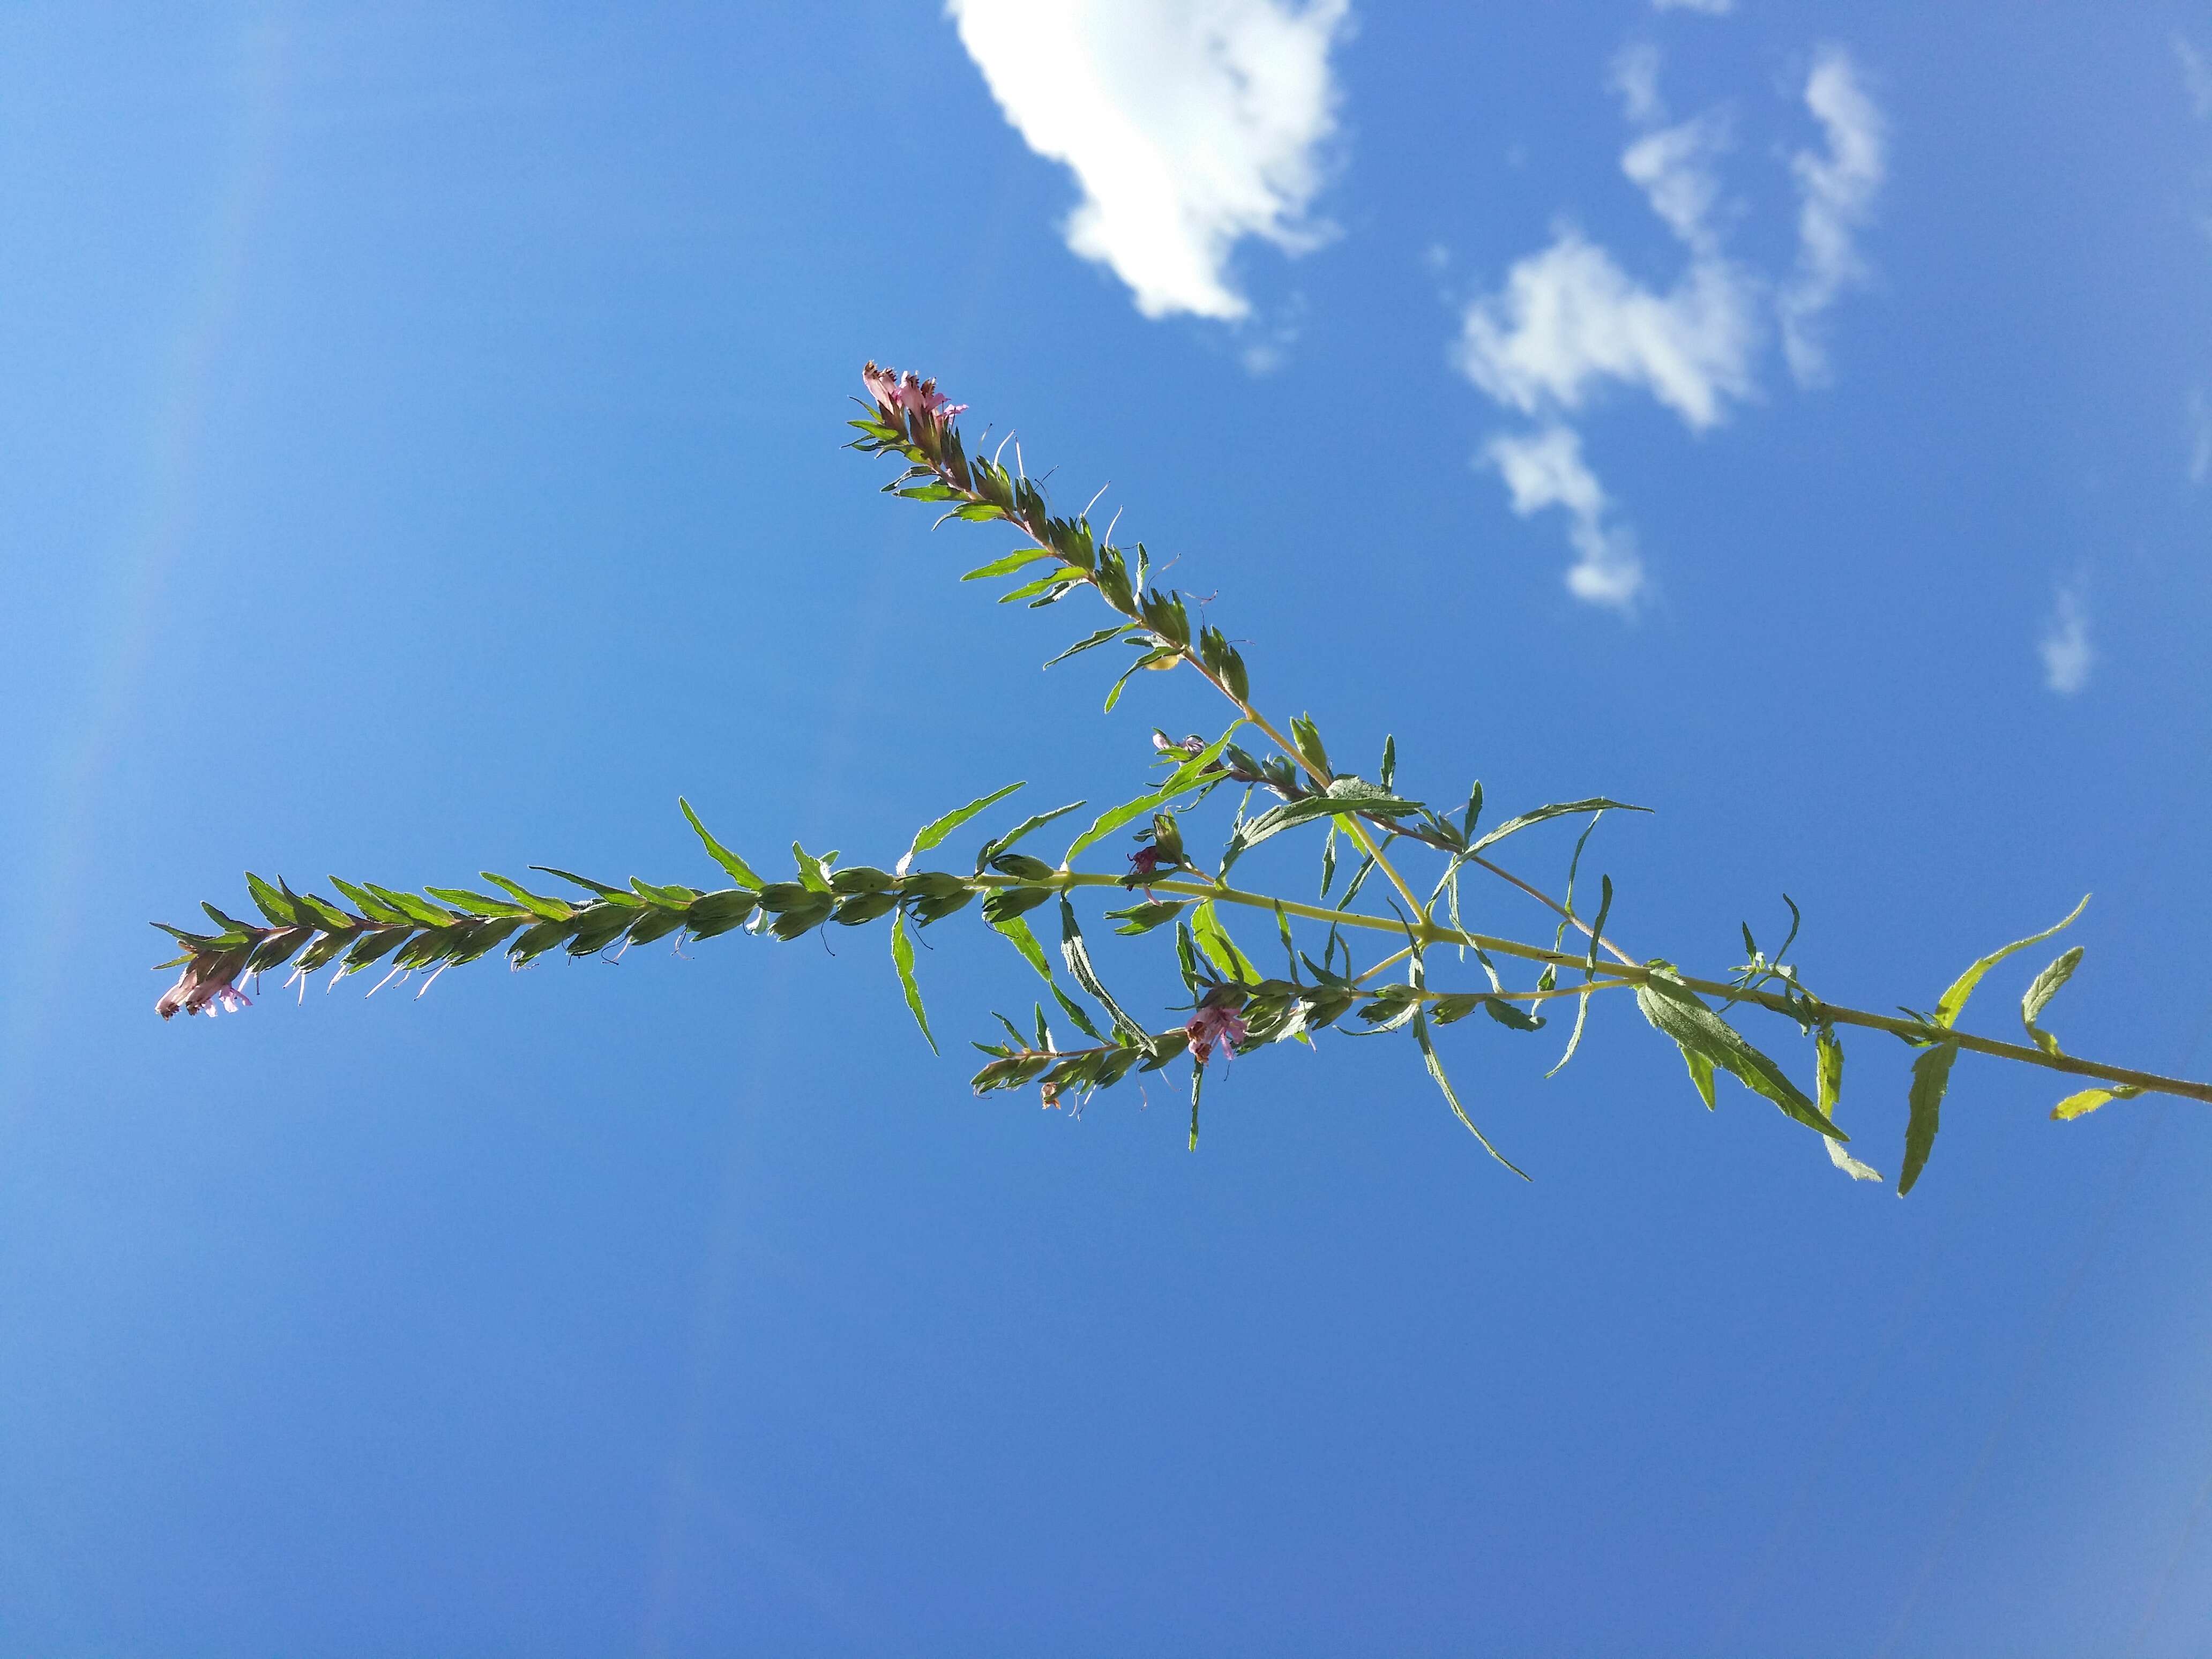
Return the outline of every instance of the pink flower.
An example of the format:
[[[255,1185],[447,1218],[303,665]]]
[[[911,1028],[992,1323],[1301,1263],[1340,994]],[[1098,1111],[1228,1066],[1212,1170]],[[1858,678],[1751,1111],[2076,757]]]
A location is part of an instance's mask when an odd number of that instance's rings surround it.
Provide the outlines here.
[[[187,963],[178,982],[157,1000],[157,1012],[166,1020],[179,1011],[192,1016],[205,1010],[212,1018],[217,1012],[234,1012],[250,1005],[250,1000],[232,983],[247,959],[245,951],[198,951]]]
[[[897,370],[881,368],[870,360],[863,368],[864,383],[887,419],[895,419],[902,413],[942,426],[963,411],[969,406],[951,404],[933,379],[925,380],[910,370],[902,375]]]
[[[1196,1063],[1201,1066],[1208,1063],[1217,1044],[1229,1054],[1248,1036],[1248,1025],[1238,1012],[1227,1007],[1201,1006],[1185,1028],[1189,1039],[1190,1050]]]
[[[1129,856],[1133,877],[1148,878],[1157,873],[1162,857],[1160,850],[1156,845],[1146,845]]]

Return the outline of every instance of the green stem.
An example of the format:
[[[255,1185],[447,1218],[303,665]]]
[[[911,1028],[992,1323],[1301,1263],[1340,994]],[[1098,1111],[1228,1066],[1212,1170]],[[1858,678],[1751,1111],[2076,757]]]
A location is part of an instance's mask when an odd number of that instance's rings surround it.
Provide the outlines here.
[[[2037,1048],[1984,1037],[1911,1019],[1821,1002],[1819,1014],[1832,1023],[1887,1032],[1917,1045],[1953,1041],[1963,1050],[2124,1086],[2212,1103],[2212,1085],[2063,1054],[2052,1055]],[[1146,884],[1147,892],[1238,904],[1328,924],[1405,935],[1408,926],[1394,918],[1380,918],[1236,889],[1169,880]],[[1411,931],[1422,945],[1468,945],[1494,955],[1565,968],[1586,969],[1587,957],[1424,921],[1411,923]],[[1798,1011],[1779,995],[1764,991],[1748,992],[1729,983],[1681,975],[1676,981],[1692,992],[1729,1003],[1751,1004],[1795,1019]],[[1654,969],[1635,963],[1600,964],[1594,983],[1568,988],[1565,994],[1643,985],[1655,977]],[[1124,887],[1121,877],[1067,872],[1042,884],[1061,887]],[[1036,885],[988,874],[976,880],[983,886]]]

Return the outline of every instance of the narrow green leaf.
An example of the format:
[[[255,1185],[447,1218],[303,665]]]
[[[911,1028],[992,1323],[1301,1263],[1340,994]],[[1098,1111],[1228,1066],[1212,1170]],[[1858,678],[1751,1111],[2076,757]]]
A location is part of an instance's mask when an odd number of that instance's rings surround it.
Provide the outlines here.
[[[1956,979],[1938,1000],[1934,1017],[1935,1024],[1947,1027],[1953,1025],[1983,976],[1994,966],[2017,951],[2050,938],[2066,927],[2081,914],[2090,898],[2087,894],[2071,912],[2054,926],[2006,945],[1976,962]]]
[[[994,858],[1006,852],[1032,831],[1084,806],[1087,802],[1078,800],[1045,812],[1031,816],[1003,836],[987,842],[976,856],[975,872],[980,875]]]
[[[1898,1188],[1900,1198],[1911,1192],[1926,1165],[1939,1128],[1941,1106],[1948,1087],[1948,1076],[1960,1051],[1956,1041],[1947,1041],[1929,1046],[1913,1062],[1905,1154]]]
[[[1180,659],[1181,650],[1170,645],[1153,648],[1131,664],[1115,682],[1105,700],[1103,712],[1111,713],[1129,679],[1139,671],[1153,668]]]
[[[1053,979],[1052,969],[1041,946],[1024,915],[998,917],[990,922],[994,929],[1007,938],[1042,977],[1049,981]]]
[[[547,921],[565,921],[574,914],[574,907],[562,901],[536,895],[507,878],[486,871],[479,872],[482,877],[511,895],[532,915]]]
[[[1047,669],[1077,654],[1112,641],[1132,630],[1137,624],[1124,623],[1100,629],[1065,649],[1042,665],[1043,668]]]
[[[1413,1022],[1414,1037],[1423,1055],[1425,1066],[1446,1099],[1455,1115],[1492,1158],[1527,1182],[1527,1173],[1504,1158],[1474,1124],[1461,1103],[1434,1049],[1425,1015],[1417,1012]]]
[[[1077,1003],[1048,975],[1053,994],[1061,1007],[1079,1030],[1096,1042],[1103,1043],[1109,1041],[1083,1008]]]
[[[2022,1020],[2031,1039],[2046,1054],[2057,1057],[2063,1053],[2055,1037],[2039,1026],[2039,1021],[2045,1007],[2072,975],[2084,955],[2083,948],[2076,945],[2063,953],[2039,974],[2022,999]]]
[[[917,831],[908,853],[898,866],[902,874],[908,868],[914,857],[937,846],[951,832],[988,807],[1024,787],[1024,783],[1017,782],[981,797],[933,822]]]
[[[424,890],[432,896],[465,912],[479,915],[498,917],[519,917],[534,913],[518,904],[471,890],[452,888],[426,887]]]
[[[1200,1105],[1205,1074],[1205,1066],[1194,1063],[1193,1073],[1191,1109],[1187,1150],[1194,1153],[1198,1145],[1200,1121]]]
[[[894,915],[890,945],[892,957],[906,1003],[933,1053],[939,1052],[928,1024],[922,999],[914,971],[915,957],[913,943],[907,932],[903,912]]]
[[[251,872],[246,872],[246,878],[252,901],[272,925],[281,927],[293,927],[299,920],[296,906],[275,887]]]
[[[559,877],[597,895],[602,900],[634,908],[641,902],[626,890],[608,885],[582,876],[551,866],[531,866],[534,869]]]
[[[1068,848],[1061,862],[1065,869],[1080,852],[1139,817],[1149,816],[1199,782],[1206,768],[1215,763],[1242,722],[1238,722],[1199,754],[1186,759],[1161,787],[1113,809],[1100,816]]]
[[[2136,1098],[2144,1091],[2141,1088],[2127,1085],[2108,1085],[2084,1090],[2063,1099],[2053,1109],[2051,1116],[2055,1121],[2070,1121],[2087,1114],[2112,1101]]]
[[[679,805],[684,815],[710,855],[725,871],[738,885],[757,890],[764,884],[740,857],[718,842],[708,831],[686,799],[679,798]]]
[[[1637,1002],[1649,1022],[1681,1047],[1700,1093],[1711,1106],[1710,1071],[1713,1066],[1729,1072],[1747,1087],[1773,1102],[1784,1114],[1832,1139],[1847,1139],[1796,1086],[1776,1062],[1756,1048],[1693,994],[1668,977],[1672,971],[1664,963],[1654,963],[1654,976],[1637,988]]]
[[[1065,894],[1060,899],[1063,957],[1078,983],[1106,1010],[1117,1030],[1133,1036],[1149,1051],[1153,1048],[1148,1033],[1123,1011],[1103,986],[1092,965],[1075,914]]]
[[[1832,1026],[1823,1026],[1816,1033],[1817,1107],[1832,1122],[1835,1121],[1835,1109],[1839,1100],[1844,1063],[1844,1050]],[[1844,1150],[1837,1140],[1824,1138],[1822,1143],[1833,1166],[1856,1180],[1882,1181],[1880,1172]]]
[[[1192,914],[1191,926],[1197,945],[1223,975],[1249,984],[1257,984],[1263,976],[1238,948],[1218,916],[1214,902],[1208,900],[1200,903]]]
[[[1547,805],[1508,820],[1472,843],[1469,852],[1471,855],[1526,828],[1553,818],[1588,811],[1611,810],[1648,811],[1652,810],[1604,798],[1591,798],[1582,800]],[[1479,785],[1477,795],[1471,804],[1471,811],[1480,811]]]
[[[1012,553],[965,573],[959,580],[964,582],[1006,575],[1039,561],[1054,558],[1054,555],[1046,549],[1033,546],[1016,550]]]

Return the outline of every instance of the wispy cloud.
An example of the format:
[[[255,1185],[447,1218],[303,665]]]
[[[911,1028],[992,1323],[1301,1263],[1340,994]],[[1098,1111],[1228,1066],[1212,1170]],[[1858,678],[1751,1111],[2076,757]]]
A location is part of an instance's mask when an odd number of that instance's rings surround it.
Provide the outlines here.
[[[1712,15],[1725,15],[1733,11],[1734,0],[1652,0],[1654,9],[1662,12],[1673,10],[1685,10]]]
[[[1798,267],[1780,302],[1784,350],[1792,373],[1801,385],[1820,385],[1826,378],[1826,356],[1815,331],[1816,319],[1852,284],[1864,280],[1867,270],[1856,246],[1856,231],[1868,218],[1886,173],[1885,122],[1861,87],[1848,56],[1832,46],[1819,54],[1806,85],[1805,104],[1825,131],[1826,152],[1799,151],[1790,163],[1801,195]]]
[[[1778,323],[1789,364],[1802,383],[1817,382],[1826,363],[1812,325],[1866,270],[1855,242],[1884,178],[1882,119],[1840,51],[1820,53],[1804,85],[1804,104],[1824,131],[1825,149],[1791,158],[1800,203],[1798,264],[1786,282],[1778,282],[1729,255],[1723,243],[1729,212],[1717,168],[1730,148],[1730,122],[1722,110],[1665,126],[1656,47],[1638,44],[1616,56],[1607,79],[1636,134],[1621,154],[1620,168],[1686,252],[1684,266],[1663,289],[1639,280],[1572,223],[1556,226],[1550,246],[1513,264],[1498,289],[1468,304],[1455,354],[1458,368],[1494,402],[1540,423],[1534,434],[1493,436],[1478,458],[1504,477],[1516,513],[1527,516],[1552,505],[1566,508],[1576,561],[1567,577],[1571,591],[1589,600],[1631,610],[1644,579],[1632,528],[1619,520],[1569,422],[1608,391],[1644,392],[1698,433],[1722,423],[1736,406],[1758,398],[1760,358]]]
[[[2195,116],[2200,118],[2212,118],[2212,64],[2187,38],[2177,33],[2173,37],[2172,45],[2182,74],[2185,90]]]
[[[2212,409],[2202,387],[2192,387],[2188,395],[2186,410],[2186,431],[2189,450],[2188,477],[2191,484],[2203,484],[2212,477]]]
[[[1564,508],[1569,516],[1569,539],[1578,557],[1566,576],[1567,587],[1579,599],[1619,608],[1630,607],[1642,587],[1644,574],[1632,528],[1606,523],[1609,503],[1598,480],[1582,459],[1580,436],[1569,427],[1556,423],[1531,434],[1493,436],[1480,458],[1499,472],[1507,486],[1513,512],[1524,518],[1553,507]]]
[[[1084,194],[1063,229],[1070,250],[1114,270],[1147,318],[1185,313],[1234,322],[1252,310],[1228,267],[1237,242],[1255,237],[1294,255],[1312,249],[1333,233],[1308,215],[1325,175],[1322,150],[1334,131],[1336,97],[1328,55],[1346,28],[1349,0],[947,0],[961,40],[1010,122],[1035,152],[1071,167]]]
[[[2060,587],[2056,593],[2053,613],[2038,647],[2045,667],[2046,687],[2053,692],[2065,696],[2078,694],[2087,685],[2096,655],[2089,638],[2088,621],[2079,584]]]

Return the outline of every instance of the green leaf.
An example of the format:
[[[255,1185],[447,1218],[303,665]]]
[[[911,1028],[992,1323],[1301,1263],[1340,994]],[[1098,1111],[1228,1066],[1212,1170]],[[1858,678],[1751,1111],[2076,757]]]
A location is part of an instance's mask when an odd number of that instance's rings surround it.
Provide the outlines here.
[[[1493,996],[1485,996],[1480,999],[1486,1012],[1498,1023],[1510,1029],[1528,1032],[1538,1030],[1547,1023],[1545,1018],[1534,1015],[1507,999]]]
[[[479,872],[483,878],[513,896],[514,899],[532,915],[547,921],[565,921],[574,914],[574,907],[562,901],[536,895],[507,878],[487,871]]]
[[[1638,1004],[1650,1023],[1680,1045],[1702,1096],[1711,1107],[1711,1073],[1714,1067],[1729,1072],[1747,1087],[1773,1102],[1788,1115],[1825,1135],[1839,1139],[1847,1139],[1795,1085],[1776,1062],[1756,1048],[1692,993],[1673,979],[1668,964],[1652,963],[1653,977],[1637,988]]]
[[[1909,1115],[1904,1160],[1897,1192],[1901,1198],[1911,1191],[1924,1169],[1939,1128],[1940,1110],[1953,1065],[1960,1051],[1956,1041],[1943,1041],[1927,1048],[1914,1060],[1909,1098]]]
[[[933,1054],[939,1052],[929,1028],[922,999],[914,971],[915,956],[913,944],[906,930],[903,913],[894,916],[890,945],[893,961],[906,1002]]]
[[[1832,1122],[1835,1121],[1835,1108],[1839,1099],[1844,1063],[1844,1050],[1832,1027],[1823,1025],[1816,1034],[1817,1107]],[[1846,1152],[1838,1141],[1824,1138],[1822,1143],[1833,1166],[1856,1180],[1882,1181],[1880,1172]]]
[[[1164,646],[1152,649],[1130,665],[1115,682],[1105,700],[1103,712],[1111,713],[1128,680],[1139,670],[1156,668],[1180,659],[1181,651],[1173,646]]]
[[[1421,1051],[1426,1068],[1445,1097],[1455,1116],[1492,1157],[1525,1181],[1529,1179],[1526,1173],[1503,1156],[1472,1121],[1460,1102],[1435,1051],[1425,1014],[1417,1013],[1413,1022],[1414,1037]]]
[[[684,815],[712,858],[739,885],[757,891],[764,883],[740,857],[718,842],[708,830],[687,799],[679,799],[679,805]]]
[[[1419,813],[1423,804],[1401,799],[1375,785],[1351,776],[1335,779],[1325,792],[1272,806],[1249,822],[1242,840],[1247,848],[1299,824],[1326,817],[1364,814],[1388,817]]]
[[[368,890],[333,876],[330,878],[333,885],[357,908],[368,921],[388,925],[403,924],[411,926],[411,921],[404,913],[379,899]]]
[[[451,926],[458,918],[450,912],[412,894],[385,889],[371,884],[371,890],[386,903],[399,911],[410,920],[423,927],[440,927]]]
[[[2069,1121],[2087,1114],[2112,1101],[2136,1098],[2144,1091],[2140,1088],[2129,1085],[2107,1085],[2084,1090],[2063,1099],[2053,1109],[2051,1116],[2055,1121]]]
[[[2090,896],[2086,894],[2072,912],[2054,926],[2006,945],[1974,963],[1951,984],[1937,1002],[1933,1023],[1947,1028],[1953,1025],[1983,976],[1994,966],[2017,951],[2053,936],[2074,921],[2086,907]]]
[[[1016,782],[979,798],[933,822],[917,831],[909,851],[899,866],[899,873],[904,874],[915,856],[938,845],[951,832],[987,808],[1024,787],[1024,783]]]
[[[470,890],[427,886],[424,890],[431,896],[464,913],[483,917],[519,918],[535,914],[518,904]]]
[[[1124,909],[1106,911],[1107,918],[1121,921],[1122,925],[1115,929],[1116,933],[1131,936],[1139,935],[1176,918],[1187,906],[1188,901],[1168,900],[1144,902]]]
[[[1003,836],[988,842],[978,854],[975,868],[977,874],[981,874],[993,859],[1006,852],[1032,831],[1084,806],[1087,802],[1078,800],[1045,812],[1031,816]]]
[[[1209,899],[1198,904],[1191,917],[1191,926],[1197,945],[1223,975],[1249,984],[1257,983],[1263,976],[1233,942],[1218,914],[1213,901]]]
[[[534,869],[555,875],[596,894],[602,901],[634,908],[642,902],[626,890],[608,885],[551,866],[531,866]]]
[[[1049,963],[1024,915],[1015,915],[993,919],[990,925],[1011,941],[1039,975],[1049,983],[1054,978]]]
[[[1148,1033],[1123,1011],[1103,986],[1092,965],[1072,906],[1064,894],[1060,898],[1063,957],[1078,983],[1105,1009],[1118,1031],[1129,1035],[1150,1052],[1153,1047]]]
[[[270,923],[279,927],[288,927],[295,925],[300,921],[295,904],[283,893],[254,873],[248,872],[245,876],[251,896]]]
[[[1112,641],[1132,630],[1137,624],[1124,623],[1100,629],[1065,649],[1042,665],[1043,668],[1047,669],[1077,654]]]
[[[1203,750],[1184,761],[1160,787],[1102,814],[1068,848],[1061,861],[1066,868],[1078,854],[1139,817],[1147,817],[1199,782],[1206,768],[1216,761],[1242,723],[1241,720]]]
[[[757,894],[744,888],[733,888],[707,894],[695,900],[686,910],[685,920],[696,937],[702,939],[731,931],[748,920],[757,906]]]
[[[1044,548],[1032,546],[1017,550],[1010,554],[965,573],[960,579],[963,582],[999,577],[1011,574],[1038,561],[1054,558],[1054,555]]]
[[[1526,828],[1553,818],[1589,811],[1612,810],[1649,811],[1652,810],[1604,798],[1591,798],[1582,800],[1547,805],[1510,819],[1474,842],[1468,850],[1471,855]],[[1479,791],[1470,805],[1470,815],[1480,808],[1480,797]]]
[[[2057,1057],[2063,1053],[2055,1037],[2041,1028],[2038,1023],[2045,1007],[2072,975],[2084,955],[2083,947],[2075,946],[2064,952],[2038,975],[2022,999],[2022,1020],[2031,1039],[2047,1054]]]

